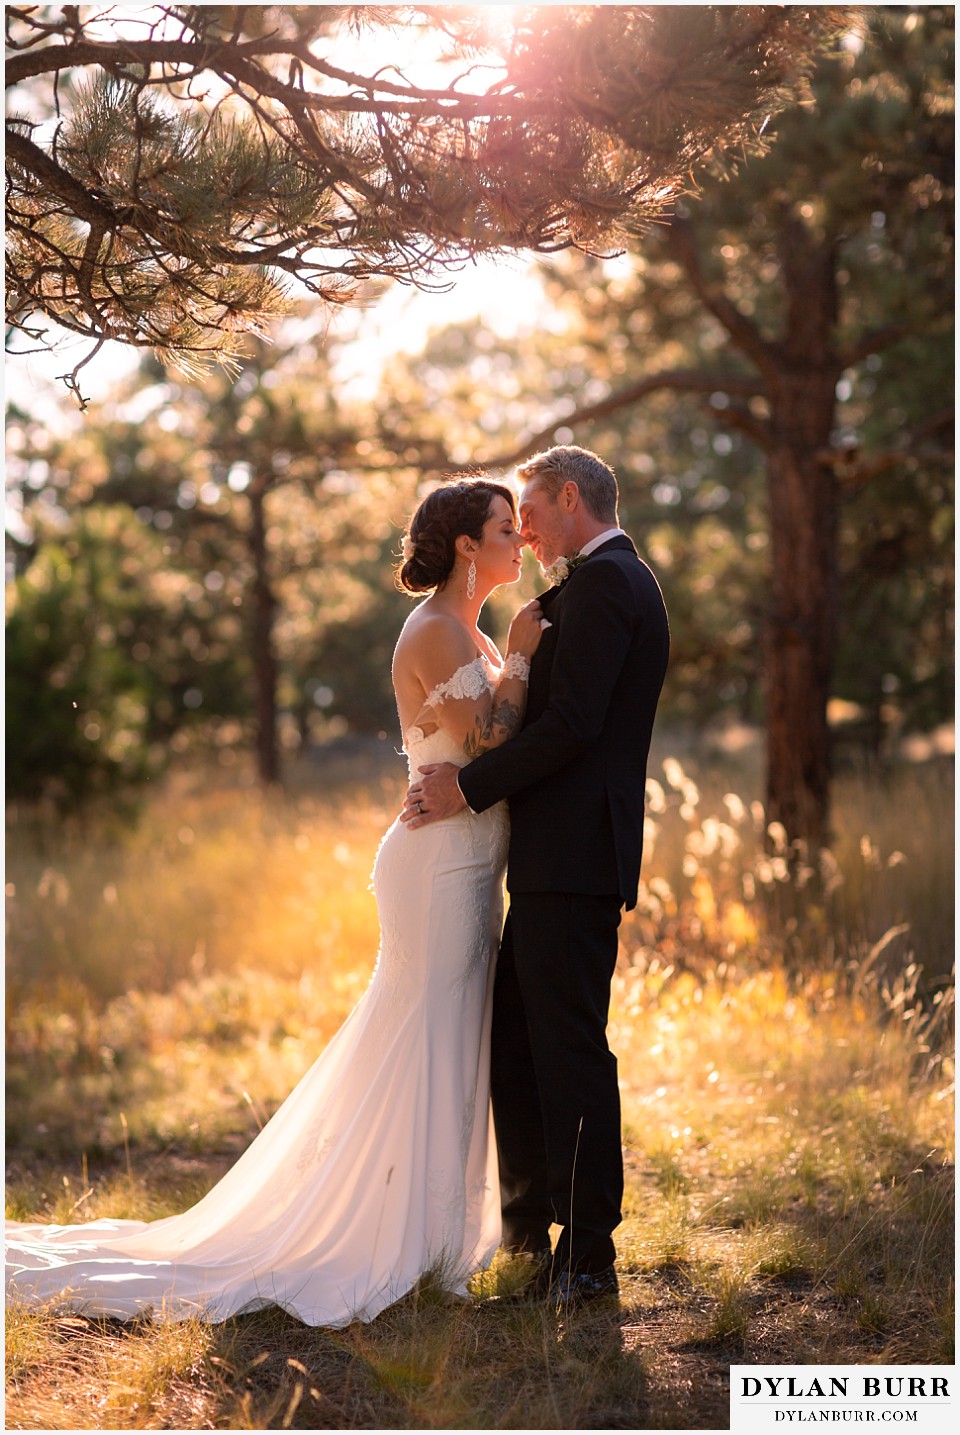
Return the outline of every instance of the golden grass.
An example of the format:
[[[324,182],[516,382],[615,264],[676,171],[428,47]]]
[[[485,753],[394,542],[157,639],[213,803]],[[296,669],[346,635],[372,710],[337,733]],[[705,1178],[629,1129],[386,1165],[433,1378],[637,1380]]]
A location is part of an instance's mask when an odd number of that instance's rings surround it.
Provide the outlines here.
[[[761,841],[763,818],[719,776],[694,779],[671,764],[658,777],[662,800],[640,908],[626,920],[610,1018],[622,1085],[627,1192],[619,1236],[620,1311],[588,1311],[560,1323],[546,1311],[449,1304],[429,1283],[370,1324],[336,1332],[310,1330],[275,1309],[214,1326],[89,1321],[15,1309],[7,1314],[8,1429],[233,1428],[715,1428],[726,1424],[729,1362],[951,1363],[953,1356],[953,1180],[952,989],[941,968],[920,969],[952,931],[952,883],[945,882],[949,792],[918,769],[882,791],[855,781],[840,791],[837,849],[814,878]],[[246,1144],[335,1030],[367,982],[377,953],[376,913],[367,883],[379,835],[392,817],[401,780],[390,773],[271,798],[181,780],[156,796],[139,826],[128,834],[15,832],[10,859],[12,976],[8,1006],[8,1215],[56,1220],[169,1214],[196,1201]],[[509,1290],[519,1273],[502,1257],[476,1284],[477,1296]],[[791,928],[776,925],[784,894],[792,898]]]
[[[144,821],[111,843],[81,828],[66,829],[56,839],[19,840],[16,828],[10,835],[7,886],[11,940],[9,990],[15,1001],[22,987],[47,993],[65,1010],[136,988],[165,989],[181,978],[251,966],[284,977],[309,973],[350,1000],[365,982],[355,970],[363,952],[376,953],[375,911],[367,887],[378,835],[391,819],[397,789],[390,789],[390,805],[373,791],[359,792],[351,799],[305,797],[291,803],[278,795],[173,785],[154,800]]]

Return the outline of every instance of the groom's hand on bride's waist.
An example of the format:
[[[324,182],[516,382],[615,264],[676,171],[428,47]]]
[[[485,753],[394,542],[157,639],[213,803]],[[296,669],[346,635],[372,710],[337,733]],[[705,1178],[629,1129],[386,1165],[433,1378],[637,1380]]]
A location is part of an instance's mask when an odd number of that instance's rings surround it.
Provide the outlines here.
[[[418,769],[419,776],[410,784],[399,819],[411,829],[453,816],[465,809],[467,805],[457,781],[459,770],[453,763],[444,762],[437,764],[428,764]]]

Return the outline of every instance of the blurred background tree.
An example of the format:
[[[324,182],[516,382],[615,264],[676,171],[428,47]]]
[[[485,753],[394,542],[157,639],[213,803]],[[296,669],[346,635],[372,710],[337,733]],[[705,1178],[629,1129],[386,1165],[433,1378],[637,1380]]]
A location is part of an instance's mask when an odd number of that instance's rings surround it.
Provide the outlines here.
[[[253,344],[233,377],[221,369],[191,383],[147,359],[109,414],[86,422],[79,445],[73,435],[61,440],[22,417],[10,424],[12,469],[21,471],[21,519],[32,527],[32,541],[19,556],[65,542],[71,552],[93,513],[114,513],[145,578],[153,555],[166,568],[166,631],[160,632],[148,582],[130,584],[141,605],[125,594],[126,609],[100,637],[152,671],[143,741],[182,746],[190,729],[214,720],[209,733],[226,749],[238,739],[237,719],[251,731],[261,780],[270,784],[280,778],[278,712],[282,652],[285,658],[284,698],[304,729],[305,697],[312,691],[315,709],[358,711],[339,678],[332,685],[323,674],[330,634],[368,607],[377,584],[355,568],[360,560],[390,570],[383,549],[394,542],[403,507],[403,483],[386,486],[382,476],[393,455],[359,439],[358,414],[336,401],[330,368],[334,347],[300,333],[278,352]],[[50,664],[43,646],[31,652],[23,637],[10,659],[27,682],[42,679]],[[37,558],[15,582],[13,601],[18,630],[29,625],[30,599],[37,582]],[[75,600],[95,613],[113,614],[115,595],[105,587],[91,589]]]

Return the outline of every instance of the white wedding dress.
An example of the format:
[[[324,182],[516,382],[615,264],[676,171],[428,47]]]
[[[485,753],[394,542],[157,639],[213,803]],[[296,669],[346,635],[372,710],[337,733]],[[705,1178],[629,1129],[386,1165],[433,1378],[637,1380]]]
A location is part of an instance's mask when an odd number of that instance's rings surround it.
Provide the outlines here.
[[[371,1319],[433,1269],[445,1288],[462,1293],[469,1274],[490,1262],[500,1239],[499,1188],[489,1106],[489,1034],[494,957],[502,923],[502,879],[508,836],[506,806],[502,803],[478,816],[469,812],[412,831],[396,820],[382,840],[372,873],[381,926],[380,952],[370,986],[344,1025],[241,1158],[205,1197],[181,1215],[146,1223],[105,1219],[68,1227],[7,1223],[7,1301],[33,1304],[51,1302],[78,1312],[128,1318],[148,1311],[174,1321],[196,1316],[212,1323],[274,1303],[309,1325],[338,1326]],[[493,686],[497,670],[479,656],[433,692],[416,722],[423,723],[446,697],[477,697]],[[411,771],[430,761],[466,762],[463,753],[443,730],[411,726],[403,737]]]

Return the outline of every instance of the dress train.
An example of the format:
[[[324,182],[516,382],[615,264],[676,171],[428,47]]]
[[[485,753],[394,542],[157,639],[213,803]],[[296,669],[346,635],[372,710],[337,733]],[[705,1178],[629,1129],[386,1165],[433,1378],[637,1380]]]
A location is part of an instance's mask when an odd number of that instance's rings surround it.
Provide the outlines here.
[[[500,1239],[499,1189],[489,1106],[489,1040],[494,956],[502,922],[502,878],[508,836],[505,804],[478,815],[467,812],[412,832],[396,821],[381,842],[372,874],[381,925],[381,948],[370,986],[347,1021],[245,1153],[204,1198],[183,1214],[151,1222],[101,1220],[66,1227],[7,1222],[7,1300],[32,1304],[52,1302],[79,1312],[127,1318],[150,1311],[172,1321],[194,1317],[213,1322],[275,1303],[307,1324],[330,1326],[370,1320],[434,1268],[445,1288],[463,1293],[468,1275],[490,1262]],[[404,738],[412,769],[428,761],[465,760],[446,733],[411,728]]]

